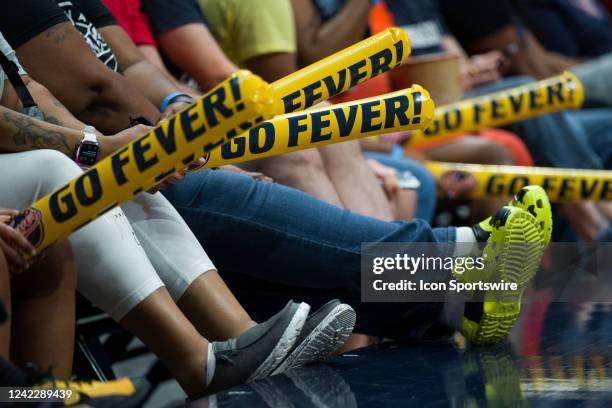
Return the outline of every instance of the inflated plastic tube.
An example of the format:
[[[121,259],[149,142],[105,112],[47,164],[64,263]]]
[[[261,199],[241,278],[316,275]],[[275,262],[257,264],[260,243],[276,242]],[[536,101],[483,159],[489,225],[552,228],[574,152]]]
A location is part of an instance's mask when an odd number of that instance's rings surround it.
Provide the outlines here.
[[[11,224],[32,242],[38,250],[42,250],[117,205],[129,200],[137,194],[152,187],[174,172],[182,169],[200,155],[202,151],[209,152],[241,132],[249,129],[258,122],[273,116],[276,101],[272,88],[260,78],[247,71],[240,71],[179,113],[164,121],[136,140],[122,148],[58,190],[42,198],[13,219]]]
[[[561,75],[525,85],[485,95],[438,107],[435,113],[435,119],[429,128],[421,132],[417,132],[406,142],[406,146],[414,146],[442,140],[454,137],[458,135],[477,131],[489,127],[497,127],[506,125],[543,114],[571,109],[577,109],[582,106],[584,99],[584,91],[581,83],[571,72],[565,72]]]
[[[279,116],[260,124],[210,153],[208,160],[204,167],[208,168],[254,160],[310,148],[393,132],[420,129],[428,126],[433,117],[435,107],[427,91],[416,85],[409,89],[377,97],[302,112]]]
[[[342,93],[352,87],[399,66],[408,59],[411,51],[410,41],[404,29],[393,27],[387,29],[352,46],[308,66],[271,84],[275,90],[280,102],[276,110],[277,114],[291,113],[304,110],[320,102]]]
[[[528,185],[540,185],[547,191],[551,202],[612,201],[612,171],[575,169],[567,169],[532,167],[465,164],[434,162],[427,162],[426,166],[438,180],[448,177],[455,177],[460,174],[462,178],[471,177],[475,183],[475,188],[462,198],[481,199],[503,196],[513,196],[524,187]]]

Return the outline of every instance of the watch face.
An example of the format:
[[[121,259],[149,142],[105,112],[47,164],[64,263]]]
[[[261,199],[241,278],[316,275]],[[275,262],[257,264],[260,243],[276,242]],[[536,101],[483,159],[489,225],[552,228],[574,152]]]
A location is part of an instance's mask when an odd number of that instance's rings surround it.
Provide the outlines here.
[[[79,149],[78,156],[78,160],[81,164],[89,166],[96,164],[96,162],[99,150],[99,145],[96,143],[84,141],[81,145]]]

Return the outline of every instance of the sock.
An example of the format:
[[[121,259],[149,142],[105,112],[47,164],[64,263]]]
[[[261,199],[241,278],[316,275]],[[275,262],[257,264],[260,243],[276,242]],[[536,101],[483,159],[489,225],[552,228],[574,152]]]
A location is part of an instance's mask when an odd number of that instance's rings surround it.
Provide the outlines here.
[[[477,241],[473,231],[470,227],[457,227],[456,230],[456,244],[454,254],[455,257],[460,257],[464,256],[473,255],[475,250],[477,249]]]
[[[207,360],[206,385],[208,387],[210,384],[213,378],[215,370],[216,364],[216,359],[211,341],[208,345]]]

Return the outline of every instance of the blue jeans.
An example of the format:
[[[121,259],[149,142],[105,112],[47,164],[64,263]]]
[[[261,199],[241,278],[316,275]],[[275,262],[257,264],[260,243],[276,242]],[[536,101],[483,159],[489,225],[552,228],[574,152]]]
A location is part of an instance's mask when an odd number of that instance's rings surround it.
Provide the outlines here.
[[[576,66],[571,69],[583,84],[585,97],[585,104],[588,106],[612,106],[612,53],[609,53]]]
[[[417,191],[417,204],[415,216],[417,218],[432,222],[436,206],[436,182],[433,176],[419,162],[405,158],[401,156],[398,157],[392,154],[387,154],[378,152],[364,151],[364,156],[368,159],[374,159],[386,166],[394,168],[400,172],[409,171],[418,179],[421,185]]]
[[[612,108],[601,108],[599,109],[584,109],[577,111],[568,112],[568,116],[579,124],[583,129],[583,134],[586,134],[587,140],[590,146],[602,162],[603,168],[608,170],[612,169]]]
[[[526,120],[507,126],[508,130],[519,135],[526,144],[534,160],[536,165],[548,167],[593,169],[603,169],[604,164],[590,143],[588,131],[576,119],[573,112],[561,112],[544,115]],[[468,96],[482,95],[534,82],[530,77],[512,77],[487,85],[483,86],[472,92]]]
[[[433,229],[422,219],[411,222],[385,222],[356,214],[325,203],[297,190],[276,184],[257,181],[245,176],[220,170],[207,170],[188,174],[183,182],[166,191],[165,195],[181,214],[218,268],[250,312],[263,311],[265,304],[272,300],[277,305],[287,298],[328,300],[332,298],[340,298],[353,306],[358,313],[357,332],[396,338],[420,338],[439,322],[442,305],[438,303],[361,303],[361,243],[455,242],[457,231],[453,228]]]

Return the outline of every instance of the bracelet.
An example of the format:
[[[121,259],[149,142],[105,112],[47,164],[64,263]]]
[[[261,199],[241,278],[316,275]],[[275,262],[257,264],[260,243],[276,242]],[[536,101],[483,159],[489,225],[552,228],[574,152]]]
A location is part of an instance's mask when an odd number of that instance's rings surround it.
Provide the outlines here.
[[[189,95],[183,92],[173,92],[165,97],[160,106],[160,112],[162,112],[176,99],[180,97],[186,97],[193,101],[193,98]]]

